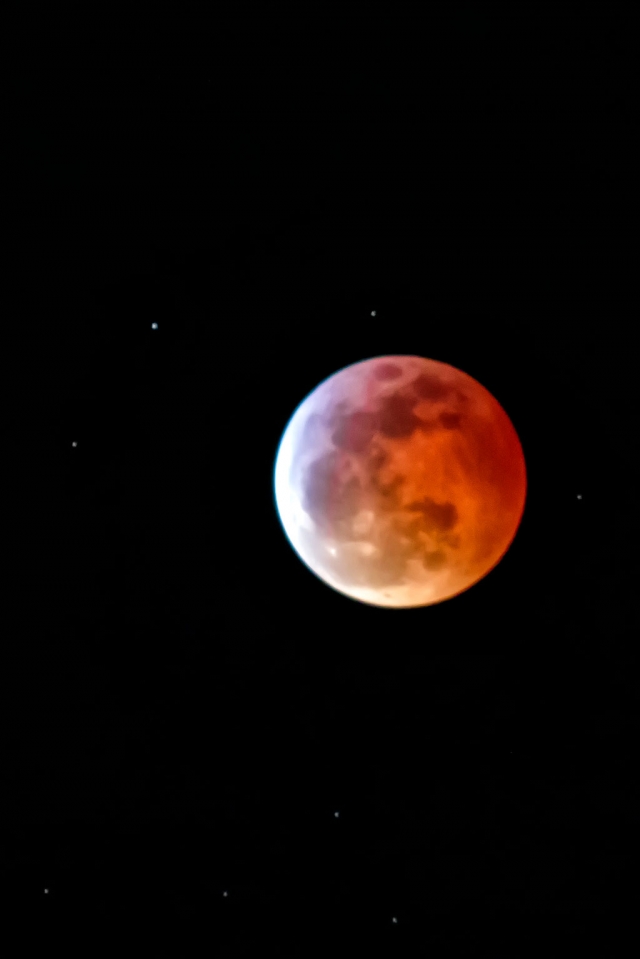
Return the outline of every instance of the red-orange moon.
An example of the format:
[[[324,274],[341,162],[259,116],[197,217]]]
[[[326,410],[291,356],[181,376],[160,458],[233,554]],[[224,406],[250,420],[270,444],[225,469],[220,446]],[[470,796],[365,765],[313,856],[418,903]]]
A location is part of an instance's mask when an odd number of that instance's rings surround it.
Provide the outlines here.
[[[524,511],[527,483],[524,453],[512,421],[495,397],[471,376],[441,361],[405,355],[377,357],[350,365],[327,378],[300,403],[286,427],[277,450],[273,479],[276,508],[286,535],[299,557],[325,584],[356,600],[381,607],[414,607],[434,604],[458,595],[483,579],[502,559],[514,539]]]

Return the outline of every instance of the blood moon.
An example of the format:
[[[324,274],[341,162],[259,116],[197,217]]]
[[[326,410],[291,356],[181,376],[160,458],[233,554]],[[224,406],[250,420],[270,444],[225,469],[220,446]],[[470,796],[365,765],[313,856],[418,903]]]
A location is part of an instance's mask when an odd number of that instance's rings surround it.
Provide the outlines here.
[[[508,415],[492,394],[471,376],[443,362],[415,356],[380,356],[350,365],[327,378],[300,403],[286,427],[278,447],[273,477],[276,507],[285,534],[301,560],[327,585],[356,600],[381,607],[414,607],[438,603],[469,589],[497,565],[512,543],[523,515],[527,483],[522,445]]]

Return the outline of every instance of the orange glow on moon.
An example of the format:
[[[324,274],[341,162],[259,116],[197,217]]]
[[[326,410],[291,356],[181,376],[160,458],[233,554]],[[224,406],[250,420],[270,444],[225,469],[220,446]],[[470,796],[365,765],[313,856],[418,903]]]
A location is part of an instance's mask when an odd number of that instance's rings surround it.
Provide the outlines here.
[[[343,594],[368,604],[389,607],[415,607],[441,602],[469,589],[497,565],[514,539],[524,511],[527,484],[524,455],[517,433],[503,407],[477,380],[447,364],[415,356],[392,356],[367,359],[336,372],[312,391],[296,409],[280,441],[274,471],[274,492],[278,514],[287,537],[299,557],[321,580]]]

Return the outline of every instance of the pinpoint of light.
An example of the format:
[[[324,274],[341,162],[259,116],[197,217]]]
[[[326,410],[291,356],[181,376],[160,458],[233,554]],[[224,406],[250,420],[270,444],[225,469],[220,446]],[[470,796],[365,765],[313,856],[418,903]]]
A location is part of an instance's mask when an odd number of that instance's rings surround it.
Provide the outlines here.
[[[75,448],[78,444],[77,445],[77,441],[72,441],[71,445]]]
[[[156,322],[152,322],[151,324],[151,328],[155,330],[159,329],[158,328],[158,323]]]
[[[376,312],[378,312],[374,310],[374,311],[371,312],[371,316],[376,316]]]

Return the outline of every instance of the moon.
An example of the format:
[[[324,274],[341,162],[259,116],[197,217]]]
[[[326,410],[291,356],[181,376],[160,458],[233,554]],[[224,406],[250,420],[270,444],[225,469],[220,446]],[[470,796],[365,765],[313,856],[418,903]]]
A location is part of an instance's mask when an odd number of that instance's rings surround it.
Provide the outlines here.
[[[287,425],[278,446],[273,475],[275,506],[287,539],[304,564],[325,584],[356,601],[380,607],[415,607],[436,604],[464,592],[485,577],[500,561],[513,542],[523,514],[527,487],[525,460],[519,437],[507,413],[489,391],[469,375],[446,363],[416,356],[395,355],[372,358],[350,365],[329,376],[300,403]]]

